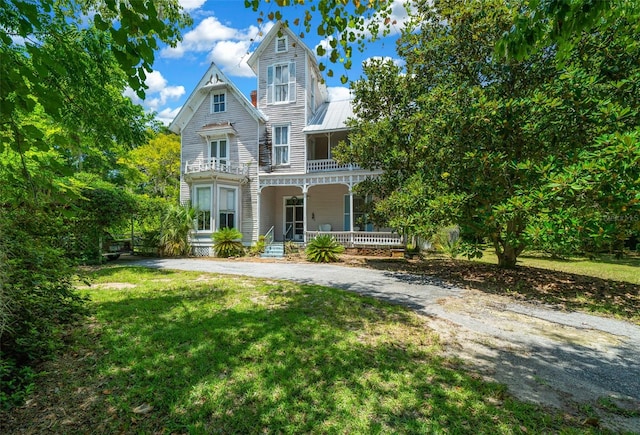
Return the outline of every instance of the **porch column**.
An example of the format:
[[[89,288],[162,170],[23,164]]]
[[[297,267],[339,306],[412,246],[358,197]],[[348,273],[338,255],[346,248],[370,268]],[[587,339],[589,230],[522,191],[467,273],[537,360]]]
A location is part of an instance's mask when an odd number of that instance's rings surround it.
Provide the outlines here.
[[[307,213],[307,196],[308,186],[304,185],[302,189],[303,197],[303,240],[305,244],[307,241],[307,220],[308,222]]]
[[[349,238],[352,247],[354,244],[354,212],[353,205],[354,207],[352,185],[350,185],[349,188],[349,212],[350,210],[349,216],[350,234]]]
[[[256,230],[257,234],[253,234],[255,235],[255,239],[256,241],[259,239],[261,231],[261,190],[262,189],[258,188],[256,198],[256,220],[257,226]]]

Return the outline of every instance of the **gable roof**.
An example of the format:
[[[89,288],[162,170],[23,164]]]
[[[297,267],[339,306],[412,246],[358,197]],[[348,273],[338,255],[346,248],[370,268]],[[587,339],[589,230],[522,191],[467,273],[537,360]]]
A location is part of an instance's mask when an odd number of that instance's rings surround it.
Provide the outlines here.
[[[289,27],[278,21],[271,29],[260,43],[254,52],[250,56],[247,63],[253,71],[257,74],[257,64],[258,60],[262,55],[267,46],[269,46],[273,39],[280,35],[287,35],[295,44],[295,45],[303,48],[311,58],[315,60],[315,53],[303,43],[301,39],[292,32]]]
[[[350,129],[346,124],[347,118],[353,118],[354,114],[352,104],[352,100],[348,100],[343,100],[327,102],[320,106],[314,115],[303,130],[304,133],[318,133],[345,130]]]
[[[215,89],[227,90],[234,95],[252,117],[261,122],[267,122],[268,118],[264,113],[252,105],[245,95],[241,92],[233,82],[228,79],[216,65],[212,62],[211,64],[174,119],[169,126],[170,130],[175,133],[180,134],[182,130],[188,123],[191,119],[208,94],[210,90]]]

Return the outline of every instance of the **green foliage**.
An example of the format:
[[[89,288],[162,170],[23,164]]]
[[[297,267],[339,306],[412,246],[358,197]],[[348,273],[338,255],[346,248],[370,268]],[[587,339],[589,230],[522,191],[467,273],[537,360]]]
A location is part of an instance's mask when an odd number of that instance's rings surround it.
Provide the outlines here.
[[[249,251],[249,255],[254,256],[260,256],[265,251],[266,247],[266,240],[265,236],[261,235],[260,235],[257,241],[250,247]]]
[[[458,227],[447,227],[439,230],[432,239],[433,247],[453,259],[457,258],[461,254],[462,248],[462,240]]]
[[[180,172],[180,139],[177,135],[166,132],[161,132],[155,134],[147,143],[130,151],[127,157],[130,163],[135,169],[134,173],[129,175],[135,178],[138,184],[136,191],[155,197],[161,197],[171,200],[178,200],[179,196]]]
[[[308,243],[305,252],[306,256],[309,261],[326,263],[339,261],[339,254],[344,252],[345,248],[340,244],[331,236],[327,234],[322,234],[317,236]]]
[[[22,390],[31,383],[33,372],[29,367],[47,357],[62,345],[60,338],[63,326],[86,312],[83,307],[84,301],[76,292],[73,286],[73,265],[56,245],[69,230],[53,210],[31,203],[23,203],[20,208],[7,208],[5,203],[0,208],[0,372],[0,406],[5,407],[16,403],[12,400],[22,398]]]
[[[196,209],[187,205],[182,206],[174,205],[167,208],[162,223],[162,228],[160,238],[160,254],[167,256],[183,256],[191,254],[191,246],[189,242],[189,235],[194,228],[194,224],[196,216]]]
[[[245,252],[241,241],[242,237],[242,233],[235,228],[227,227],[220,229],[212,234],[212,238],[214,243],[213,249],[216,257],[226,258],[238,256],[243,256]]]

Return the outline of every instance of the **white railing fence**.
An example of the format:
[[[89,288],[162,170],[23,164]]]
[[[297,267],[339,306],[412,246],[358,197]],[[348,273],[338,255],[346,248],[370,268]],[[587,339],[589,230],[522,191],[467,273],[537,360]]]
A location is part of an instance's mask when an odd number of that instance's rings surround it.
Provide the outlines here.
[[[385,232],[361,232],[339,231],[306,231],[306,240],[309,241],[318,235],[323,234],[332,236],[337,241],[344,246],[348,247],[361,246],[403,246],[402,236],[400,234]]]
[[[334,160],[330,159],[324,159],[322,160],[311,160],[307,161],[307,172],[317,172],[338,171],[357,170],[361,168],[358,165],[352,164],[340,164]]]

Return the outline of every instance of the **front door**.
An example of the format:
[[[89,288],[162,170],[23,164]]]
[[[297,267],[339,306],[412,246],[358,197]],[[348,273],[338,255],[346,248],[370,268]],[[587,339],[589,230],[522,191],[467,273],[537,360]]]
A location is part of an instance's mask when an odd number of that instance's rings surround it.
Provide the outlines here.
[[[300,242],[304,241],[304,199],[295,197],[285,198],[285,211],[284,215],[285,219],[283,232],[285,240],[291,240]]]

